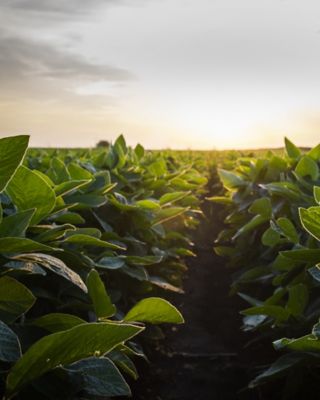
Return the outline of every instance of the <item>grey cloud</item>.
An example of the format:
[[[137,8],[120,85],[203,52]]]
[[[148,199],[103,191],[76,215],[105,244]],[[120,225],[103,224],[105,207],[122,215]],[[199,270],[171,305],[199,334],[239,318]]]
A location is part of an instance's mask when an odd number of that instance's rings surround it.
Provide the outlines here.
[[[114,4],[121,3],[121,0],[92,0],[88,1],[84,0],[40,0],[3,0],[0,6],[2,8],[12,9],[30,12],[57,13],[55,14],[79,14],[87,12],[91,9],[96,9],[97,6],[106,6],[110,4]]]
[[[0,77],[5,80],[9,77],[16,78],[45,77],[55,79],[71,79],[77,81],[95,81],[99,80],[114,81],[128,81],[134,77],[126,70],[108,65],[101,65],[87,60],[82,56],[68,52],[62,49],[58,49],[49,44],[41,42],[37,42],[24,38],[7,36],[3,35],[0,39]]]

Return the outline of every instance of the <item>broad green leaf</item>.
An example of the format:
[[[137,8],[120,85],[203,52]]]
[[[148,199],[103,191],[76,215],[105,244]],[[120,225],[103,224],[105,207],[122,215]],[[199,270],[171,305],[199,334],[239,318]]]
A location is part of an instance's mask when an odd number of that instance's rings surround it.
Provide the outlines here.
[[[53,181],[57,184],[67,181],[71,179],[71,177],[66,167],[64,162],[55,156],[51,161],[51,168],[49,172],[49,175]]]
[[[301,154],[300,150],[287,138],[285,138],[285,146],[287,154],[290,158],[294,158],[294,159],[298,158]]]
[[[252,307],[241,311],[241,314],[246,315],[265,315],[269,317],[273,318],[281,322],[281,321],[285,321],[289,318],[290,314],[287,310],[280,306],[270,305],[266,305],[268,306],[261,305],[263,306]]]
[[[139,333],[145,328],[134,325],[106,322],[102,323],[91,323],[79,325],[65,331],[54,333],[44,337],[31,346],[12,368],[7,378],[6,397],[11,398],[16,393],[25,385],[58,366],[64,366],[89,357],[103,355],[113,350],[116,346],[125,341],[130,339]]]
[[[35,209],[31,209],[13,214],[8,216],[3,219],[0,225],[0,238],[7,237],[15,237],[24,236],[25,232],[28,227],[35,212]]]
[[[121,370],[125,372],[132,378],[136,380],[138,377],[138,373],[136,368],[132,360],[122,351],[118,350],[118,348],[108,354],[108,356],[117,366]]]
[[[317,204],[320,205],[320,186],[314,186],[314,197]]]
[[[231,190],[239,188],[245,186],[247,183],[241,177],[237,175],[232,172],[222,169],[218,169],[219,176],[223,184],[226,189]]]
[[[274,231],[272,228],[268,228],[264,233],[261,240],[264,245],[267,246],[273,247],[273,246],[277,245],[280,240],[280,236],[278,232]]]
[[[87,288],[81,278],[78,274],[68,267],[66,265],[63,261],[56,257],[50,255],[39,253],[29,253],[27,254],[20,254],[16,256],[12,257],[12,259],[21,261],[37,263],[68,280],[85,292],[87,292]]]
[[[135,148],[134,151],[136,155],[139,158],[137,159],[141,159],[144,156],[145,152],[144,148],[143,147],[143,146],[138,143]]]
[[[58,249],[36,242],[30,239],[17,237],[5,237],[0,239],[0,253],[14,253],[27,252],[42,251],[51,252]]]
[[[103,318],[109,318],[116,314],[116,307],[112,303],[110,298],[107,292],[104,284],[100,277],[98,272],[96,270],[92,269],[88,275],[86,283],[87,283],[88,291],[90,297],[92,301],[95,313],[98,319]]]
[[[126,265],[122,267],[120,271],[125,274],[131,277],[140,281],[145,281],[149,280],[149,277],[147,272],[145,268],[141,266],[128,266]]]
[[[68,166],[68,171],[73,181],[74,180],[91,180],[93,177],[93,175],[86,169],[82,167],[74,162],[71,162]]]
[[[96,267],[110,269],[118,269],[122,268],[125,264],[125,262],[122,258],[118,257],[103,257],[96,263]]]
[[[37,326],[46,330],[53,333],[70,329],[78,325],[85,323],[86,321],[76,316],[71,314],[57,313],[51,313],[42,316],[33,321],[31,325]]]
[[[304,284],[300,283],[289,288],[289,298],[287,304],[287,308],[289,312],[293,315],[297,317],[301,316],[303,314],[304,310],[308,303],[309,295],[307,287]]]
[[[274,341],[273,344],[276,350],[279,350],[285,348],[295,351],[314,352],[319,352],[320,350],[320,341],[315,335],[311,334],[299,338],[297,339],[292,339],[284,338]]]
[[[307,156],[303,156],[299,161],[295,169],[295,172],[302,177],[308,176],[314,181],[318,179],[319,175],[319,168],[316,162],[311,158]]]
[[[307,152],[307,155],[313,159],[314,161],[318,162],[320,159],[320,144],[317,145],[313,148]]]
[[[166,222],[183,214],[188,211],[189,208],[181,207],[172,207],[168,208],[165,208],[158,211],[155,218],[153,222],[153,225],[157,225]]]
[[[50,217],[56,222],[64,223],[75,224],[80,225],[85,223],[85,221],[83,217],[79,214],[74,212],[64,212],[61,214],[59,213],[53,217],[54,216]]]
[[[122,258],[130,265],[141,266],[145,266],[157,264],[163,261],[163,256],[156,256],[149,255],[145,256],[119,256]]]
[[[90,194],[86,194],[77,193],[66,196],[64,199],[67,204],[73,204],[78,203],[79,207],[92,208],[99,207],[103,205],[107,202],[107,197],[104,195]]]
[[[307,209],[301,208],[299,208],[299,214],[301,222],[304,228],[314,237],[318,240],[320,241],[320,206],[314,206],[316,207],[311,207]]]
[[[91,358],[84,359],[66,367],[67,372],[72,373],[71,377],[75,374],[80,375],[82,379],[82,383],[80,388],[84,395],[96,396],[100,398],[119,396],[130,396],[131,394],[130,388],[113,362],[107,358],[103,358],[89,357]]]
[[[3,322],[0,319],[0,361],[9,362],[16,362],[21,356],[21,349],[19,340],[15,333]]]
[[[76,226],[69,224],[57,225],[53,224],[51,225],[46,225],[45,224],[44,229],[41,229],[39,234],[33,238],[37,241],[42,243],[45,242],[50,242],[61,238],[64,237],[67,232],[76,230]]]
[[[19,211],[22,211],[34,208],[36,210],[31,220],[31,224],[37,224],[44,218],[48,216],[55,206],[56,198],[55,194],[53,190],[46,181],[29,169],[23,166],[20,166],[11,180],[6,189],[7,192]]]
[[[248,211],[253,214],[257,214],[269,219],[272,215],[272,207],[270,199],[267,197],[262,197],[260,198],[255,200],[250,207]]]
[[[23,160],[27,149],[29,140],[29,136],[25,135],[19,135],[21,136],[16,136],[4,138],[0,138],[0,193],[5,189],[9,182],[13,177],[17,169]]]
[[[272,182],[274,183],[265,184],[261,184],[260,187],[264,189],[268,190],[269,194],[274,196],[278,196],[286,198],[291,201],[296,201],[300,202],[302,197],[302,194],[297,185],[296,185],[291,182]]]
[[[296,244],[299,243],[299,236],[294,225],[293,224],[289,219],[284,217],[279,217],[276,222],[279,227],[280,228],[282,233],[287,239]]]
[[[266,223],[269,219],[268,217],[260,215],[255,215],[251,220],[240,228],[232,238],[232,240],[234,240],[238,238],[240,236],[248,233],[255,229],[261,225]]]
[[[68,237],[59,243],[67,243],[80,245],[85,246],[92,246],[99,247],[108,248],[116,250],[125,250],[125,248],[116,244],[102,240],[99,239],[95,237],[84,234],[75,234],[73,235]]]
[[[160,207],[159,203],[154,200],[148,199],[144,199],[146,200],[140,200],[136,202],[136,206],[137,205],[141,208],[148,210],[159,210],[160,208]]]
[[[301,249],[282,251],[280,253],[283,257],[296,261],[307,263],[316,263],[320,261],[320,249],[313,249],[303,248]]]
[[[151,174],[158,178],[159,178],[167,173],[167,167],[165,162],[163,159],[159,159],[148,166],[148,169]]]
[[[154,324],[167,323],[171,323],[180,324],[185,322],[180,312],[171,304],[167,301],[161,298],[151,297],[150,298],[146,298],[140,301],[128,312],[124,318],[125,321],[133,321],[146,322]]]
[[[253,388],[263,383],[276,378],[282,376],[287,373],[287,371],[295,367],[300,365],[305,362],[308,362],[310,355],[303,353],[290,353],[282,356],[278,359],[266,370],[252,381],[250,383],[248,387]]]
[[[234,203],[233,202],[232,198],[228,197],[220,196],[213,196],[211,197],[206,197],[206,200],[209,201],[220,204],[230,205]]]
[[[0,277],[0,320],[1,320],[7,323],[10,323],[14,321],[23,314],[27,312],[33,305],[36,299],[29,289],[21,283],[15,279],[7,276]]]
[[[61,183],[54,188],[54,189],[56,196],[64,196],[68,194],[73,191],[82,187],[90,182],[90,180],[72,180]]]
[[[190,191],[186,192],[187,191],[180,191],[178,192],[166,193],[160,197],[159,202],[161,206],[174,203],[180,200],[181,200],[187,196],[191,193]]]

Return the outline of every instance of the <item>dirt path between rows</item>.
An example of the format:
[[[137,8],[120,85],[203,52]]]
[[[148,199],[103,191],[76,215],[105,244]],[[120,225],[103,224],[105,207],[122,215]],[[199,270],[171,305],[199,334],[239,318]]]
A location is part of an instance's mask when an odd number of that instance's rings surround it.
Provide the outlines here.
[[[166,330],[166,338],[160,344],[157,350],[152,349],[149,354],[150,364],[139,366],[140,378],[133,386],[133,400],[141,400],[245,400],[268,399],[259,391],[251,391],[246,388],[248,381],[254,376],[253,365],[257,363],[257,357],[244,349],[248,336],[240,332],[241,320],[238,312],[244,305],[238,297],[229,295],[231,277],[225,266],[224,261],[213,253],[213,243],[218,227],[211,226],[210,221],[203,221],[195,236],[196,240],[195,249],[197,257],[189,260],[188,265],[189,269],[186,275],[184,285],[185,294],[171,296],[170,300],[181,310],[185,319],[185,324],[178,327],[171,327]]]

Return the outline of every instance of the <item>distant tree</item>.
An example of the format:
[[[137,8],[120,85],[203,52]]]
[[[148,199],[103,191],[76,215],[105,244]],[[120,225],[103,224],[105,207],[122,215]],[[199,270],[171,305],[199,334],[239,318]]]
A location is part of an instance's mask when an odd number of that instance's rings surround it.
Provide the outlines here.
[[[96,145],[96,147],[108,147],[110,146],[110,142],[106,140],[100,140]]]

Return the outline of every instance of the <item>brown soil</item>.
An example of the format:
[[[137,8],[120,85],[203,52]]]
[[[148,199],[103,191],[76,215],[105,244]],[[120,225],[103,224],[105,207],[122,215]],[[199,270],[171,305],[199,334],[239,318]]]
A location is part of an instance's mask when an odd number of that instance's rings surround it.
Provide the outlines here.
[[[259,372],[256,368],[261,358],[261,363],[266,363],[275,356],[270,342],[256,344],[248,349],[243,348],[252,337],[241,332],[241,317],[238,312],[246,306],[239,297],[229,295],[229,291],[231,280],[230,272],[225,267],[224,260],[214,254],[213,245],[215,234],[220,228],[204,220],[195,236],[196,240],[195,250],[197,257],[188,261],[189,270],[185,278],[184,295],[171,295],[170,301],[174,303],[184,315],[185,324],[178,327],[167,328],[165,332],[166,338],[158,344],[156,349],[152,347],[148,355],[150,363],[143,363],[139,364],[140,380],[130,383],[133,390],[133,400],[235,400],[277,399],[276,394],[263,393],[260,389],[255,391],[247,389],[248,382]]]

